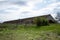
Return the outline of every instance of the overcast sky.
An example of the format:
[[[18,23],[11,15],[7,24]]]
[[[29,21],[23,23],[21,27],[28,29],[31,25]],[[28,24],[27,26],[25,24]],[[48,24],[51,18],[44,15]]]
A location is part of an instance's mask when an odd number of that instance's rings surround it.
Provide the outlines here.
[[[56,9],[60,9],[60,0],[0,0],[0,22],[11,20],[20,19],[30,17],[41,15],[44,14],[42,15],[49,14],[54,14],[54,12]]]

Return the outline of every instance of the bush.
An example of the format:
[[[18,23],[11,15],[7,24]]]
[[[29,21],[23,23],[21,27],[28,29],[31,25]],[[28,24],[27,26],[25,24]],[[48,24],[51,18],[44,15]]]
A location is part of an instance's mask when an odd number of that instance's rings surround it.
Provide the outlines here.
[[[36,18],[36,24],[39,28],[39,26],[44,26],[49,25],[49,23],[47,19],[43,17],[41,18]]]

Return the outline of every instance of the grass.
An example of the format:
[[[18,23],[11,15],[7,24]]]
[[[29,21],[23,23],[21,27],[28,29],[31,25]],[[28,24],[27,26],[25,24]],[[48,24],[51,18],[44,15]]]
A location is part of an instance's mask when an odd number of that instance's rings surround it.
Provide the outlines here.
[[[0,31],[0,40],[60,40],[60,24],[50,24],[49,26],[41,26],[41,27],[37,27],[34,25],[33,26],[26,26],[25,28],[24,25],[16,25],[16,24],[2,24],[1,26],[5,26],[6,28],[3,28],[3,30],[2,31]],[[7,27],[6,26],[7,26]]]

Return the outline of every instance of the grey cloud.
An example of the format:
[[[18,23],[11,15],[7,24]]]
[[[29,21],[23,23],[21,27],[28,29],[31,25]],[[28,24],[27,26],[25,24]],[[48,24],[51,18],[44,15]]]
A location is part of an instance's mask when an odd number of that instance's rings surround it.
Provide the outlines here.
[[[7,3],[13,4],[22,5],[26,5],[27,1],[15,0],[8,0],[4,1],[0,1],[0,4],[7,4],[5,3],[9,4]]]
[[[60,0],[56,0],[59,2],[60,2]]]
[[[12,8],[8,8],[5,10],[18,10],[18,8],[10,7]]]
[[[26,5],[26,2],[22,1],[18,1],[20,2],[15,2],[15,4],[22,5]]]
[[[26,5],[27,2],[26,1],[18,0],[8,0],[8,2],[10,2],[14,4],[22,5]]]
[[[21,13],[26,14],[31,13],[29,11],[25,11]]]
[[[60,5],[57,5],[55,9],[54,10],[55,12],[59,12],[60,14]]]
[[[0,1],[0,5],[5,4],[8,2],[6,1]]]
[[[0,10],[0,14],[5,14],[10,12],[6,12],[5,10]]]

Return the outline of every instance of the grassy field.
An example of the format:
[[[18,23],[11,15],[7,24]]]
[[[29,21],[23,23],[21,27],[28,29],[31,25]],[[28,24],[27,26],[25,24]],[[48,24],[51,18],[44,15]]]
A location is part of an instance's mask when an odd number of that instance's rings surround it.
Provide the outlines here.
[[[49,26],[45,26],[37,27],[35,25],[29,26],[31,25],[26,26],[22,25],[8,24],[0,24],[0,26],[3,26],[7,28],[3,28],[1,29],[0,27],[0,40],[60,40],[60,24],[50,24]]]

